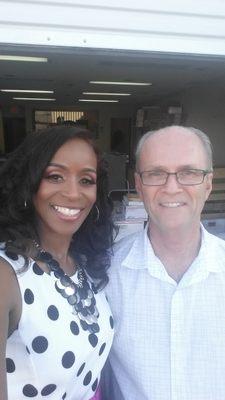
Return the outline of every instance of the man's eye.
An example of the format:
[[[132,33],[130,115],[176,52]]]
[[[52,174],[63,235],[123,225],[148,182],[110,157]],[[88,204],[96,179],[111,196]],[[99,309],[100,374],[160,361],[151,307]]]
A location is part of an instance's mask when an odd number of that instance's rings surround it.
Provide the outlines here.
[[[148,176],[153,177],[160,177],[165,175],[165,172],[161,171],[150,171],[148,174]]]
[[[183,170],[185,171],[180,171],[180,175],[185,177],[186,176],[195,176],[199,174],[199,171],[191,170]]]

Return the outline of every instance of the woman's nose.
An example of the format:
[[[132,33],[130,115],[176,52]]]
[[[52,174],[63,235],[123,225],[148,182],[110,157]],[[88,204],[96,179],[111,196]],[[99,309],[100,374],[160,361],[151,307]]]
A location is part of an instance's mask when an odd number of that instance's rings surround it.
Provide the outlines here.
[[[63,194],[67,196],[72,198],[76,198],[80,196],[80,190],[79,183],[75,180],[74,179],[72,180],[72,179],[66,182],[64,187]]]

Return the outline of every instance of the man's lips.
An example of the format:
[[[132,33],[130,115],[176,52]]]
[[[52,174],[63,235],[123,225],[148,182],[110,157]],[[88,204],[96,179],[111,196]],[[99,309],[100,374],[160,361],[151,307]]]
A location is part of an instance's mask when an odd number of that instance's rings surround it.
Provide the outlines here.
[[[184,206],[186,204],[183,202],[160,202],[160,206],[168,208],[175,208]]]

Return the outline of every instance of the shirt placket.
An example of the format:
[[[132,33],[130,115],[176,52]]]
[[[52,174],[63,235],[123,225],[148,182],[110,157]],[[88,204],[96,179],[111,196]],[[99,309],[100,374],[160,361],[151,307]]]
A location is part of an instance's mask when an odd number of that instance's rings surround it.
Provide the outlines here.
[[[172,297],[171,302],[171,358],[171,400],[179,400],[183,399],[184,391],[185,388],[183,386],[184,382],[183,369],[183,361],[185,349],[184,348],[184,340],[185,336],[184,327],[184,315],[182,290],[177,288]]]

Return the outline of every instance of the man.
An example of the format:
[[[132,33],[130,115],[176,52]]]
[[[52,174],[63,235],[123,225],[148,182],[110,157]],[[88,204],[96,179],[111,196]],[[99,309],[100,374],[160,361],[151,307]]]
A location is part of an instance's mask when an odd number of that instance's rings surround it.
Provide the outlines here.
[[[146,134],[141,138],[137,150],[137,160],[135,178],[136,188],[144,204],[149,216],[149,223],[144,231],[128,236],[116,245],[110,273],[110,282],[107,288],[107,294],[114,316],[116,334],[110,358],[111,371],[108,399],[113,400],[225,400],[225,242],[207,232],[200,223],[201,212],[212,188],[212,157],[210,141],[205,134],[195,129],[178,126],[171,126]]]

